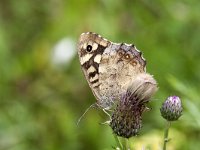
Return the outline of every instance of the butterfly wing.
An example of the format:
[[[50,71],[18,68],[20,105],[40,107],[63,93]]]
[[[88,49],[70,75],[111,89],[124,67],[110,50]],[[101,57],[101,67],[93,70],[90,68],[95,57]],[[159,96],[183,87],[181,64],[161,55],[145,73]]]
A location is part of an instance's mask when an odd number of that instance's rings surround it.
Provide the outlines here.
[[[88,32],[89,33],[84,33],[80,36],[78,45],[78,49],[79,59],[85,76],[87,80],[89,85],[97,99],[97,103],[103,108],[108,109],[112,107],[116,100],[120,98],[121,94],[125,92],[130,84],[138,74],[145,72],[145,68],[146,64],[145,60],[142,58],[141,53],[137,50],[135,46],[126,44],[121,44],[113,43],[105,39],[99,35],[94,33]]]
[[[101,99],[99,103],[105,108],[108,107],[108,108],[112,107],[116,100],[120,99],[120,98],[124,92],[125,93],[127,89],[136,77],[138,74],[146,72],[145,71],[146,61],[142,58],[141,53],[141,52],[137,50],[135,46],[126,44],[121,44],[111,43],[104,51],[102,55],[101,63],[99,65],[99,74],[100,88],[99,86],[100,90]]]
[[[101,97],[99,94],[100,90],[99,89],[100,84],[99,77],[99,65],[101,61],[103,52],[111,43],[107,40],[103,38],[97,34],[91,32],[87,32],[80,35],[78,46],[78,52],[79,58],[81,65],[83,71],[89,85],[92,90],[93,93],[97,99],[97,102],[100,101]]]

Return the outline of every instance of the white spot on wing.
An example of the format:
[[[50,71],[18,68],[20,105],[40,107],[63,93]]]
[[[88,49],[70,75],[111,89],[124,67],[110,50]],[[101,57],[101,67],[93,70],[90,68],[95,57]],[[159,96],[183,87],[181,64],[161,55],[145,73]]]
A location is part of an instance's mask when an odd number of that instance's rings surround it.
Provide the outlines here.
[[[92,50],[96,50],[98,48],[98,44],[97,43],[93,43],[92,48]]]
[[[99,64],[101,60],[101,55],[99,54],[95,56],[94,61],[95,62]]]
[[[84,43],[83,45],[83,49],[86,49],[87,45],[87,43]]]
[[[87,45],[91,45],[92,47],[93,43],[92,40],[91,42],[90,40]]]
[[[88,54],[85,55],[80,58],[80,62],[82,66],[85,62],[89,61],[89,60],[93,55],[88,53]]]
[[[90,66],[87,70],[87,74],[91,73],[96,71],[97,70],[93,67],[95,66]]]
[[[107,46],[107,42],[109,41],[101,40],[100,45],[104,46],[105,48]]]

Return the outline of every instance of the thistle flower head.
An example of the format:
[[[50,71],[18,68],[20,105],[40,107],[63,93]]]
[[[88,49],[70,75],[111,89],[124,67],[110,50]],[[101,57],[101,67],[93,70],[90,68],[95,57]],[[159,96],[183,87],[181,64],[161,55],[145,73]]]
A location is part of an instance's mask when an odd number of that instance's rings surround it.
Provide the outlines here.
[[[118,104],[111,117],[111,120],[110,125],[116,135],[121,136],[127,138],[137,135],[142,125],[142,113],[145,107],[142,104],[141,106],[133,103],[137,101],[134,100],[126,99],[126,97],[124,97],[125,99]]]
[[[118,103],[112,114],[111,119],[110,125],[116,135],[121,136],[126,138],[130,138],[132,136],[136,136],[141,128],[142,126],[142,115],[146,107],[145,105],[149,100],[152,95],[157,91],[157,84],[153,77],[146,73],[145,73],[138,75],[136,78],[130,85],[126,92],[126,93],[123,94]]]
[[[182,106],[180,98],[177,96],[171,96],[169,97],[168,97],[164,103],[163,103],[161,108],[160,111],[163,118],[169,121],[175,121],[179,119],[179,118],[182,114]]]

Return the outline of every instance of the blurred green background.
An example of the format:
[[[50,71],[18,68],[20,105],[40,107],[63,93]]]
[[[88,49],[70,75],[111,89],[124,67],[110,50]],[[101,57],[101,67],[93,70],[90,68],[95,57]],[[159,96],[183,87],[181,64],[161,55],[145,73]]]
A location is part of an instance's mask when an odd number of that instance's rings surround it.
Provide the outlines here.
[[[0,150],[7,150],[110,150],[115,144],[111,129],[107,126],[101,125],[106,119],[100,111],[93,109],[88,112],[78,126],[76,124],[79,118],[90,105],[96,101],[87,84],[80,67],[77,54],[76,45],[79,35],[83,32],[92,31],[100,34],[111,41],[118,42],[134,43],[143,54],[147,61],[147,71],[154,75],[159,85],[159,90],[148,106],[153,109],[148,113],[145,113],[143,119],[143,127],[138,137],[128,140],[133,144],[136,149],[148,148],[152,150],[160,149],[162,146],[163,130],[165,122],[160,115],[159,109],[163,101],[170,95],[177,95],[181,97],[184,109],[183,115],[178,121],[173,123],[169,135],[172,139],[169,144],[169,150],[199,150],[200,144],[200,94],[199,90],[200,86],[200,15],[199,11],[200,5],[199,0],[171,0],[167,1],[157,0],[154,1],[146,0],[47,0],[43,1],[39,0],[0,0]]]

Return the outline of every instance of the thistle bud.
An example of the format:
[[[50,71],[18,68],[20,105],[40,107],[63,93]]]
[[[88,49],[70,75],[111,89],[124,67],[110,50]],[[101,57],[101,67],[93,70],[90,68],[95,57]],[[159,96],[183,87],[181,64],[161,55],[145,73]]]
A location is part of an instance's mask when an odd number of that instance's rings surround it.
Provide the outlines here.
[[[178,120],[178,119],[182,114],[182,106],[180,98],[177,96],[171,96],[169,97],[168,97],[166,101],[162,104],[162,106],[160,110],[162,117],[169,121],[174,121]]]

